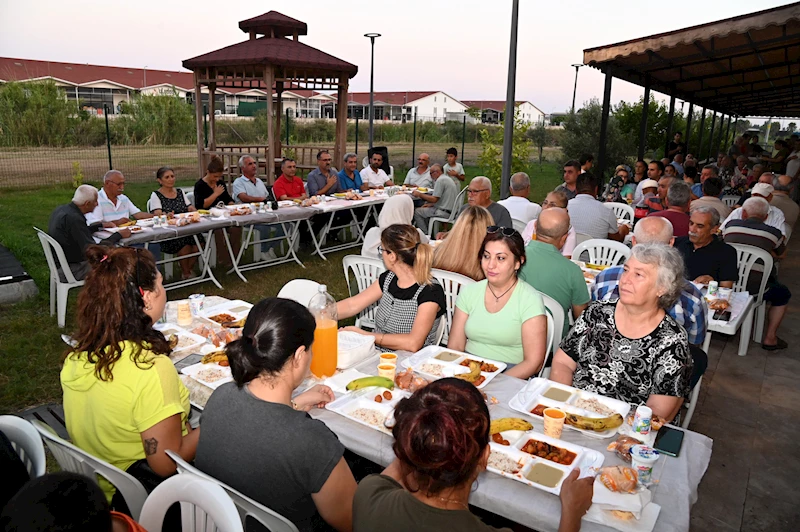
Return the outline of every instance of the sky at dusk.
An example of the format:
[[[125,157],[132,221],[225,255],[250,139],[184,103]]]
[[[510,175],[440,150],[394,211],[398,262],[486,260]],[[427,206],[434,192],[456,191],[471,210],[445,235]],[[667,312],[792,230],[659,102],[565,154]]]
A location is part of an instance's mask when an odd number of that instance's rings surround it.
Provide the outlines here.
[[[300,40],[359,66],[359,73],[351,82],[351,91],[369,91],[370,49],[366,31],[383,34],[376,42],[375,91],[442,90],[461,100],[480,99],[505,100],[511,12],[511,0],[404,0],[274,1],[234,0],[225,2],[200,0],[190,2],[170,0],[0,0],[0,56],[153,69],[182,70],[181,61],[247,39],[238,28],[238,21],[274,10],[308,23],[308,34]],[[608,0],[594,1],[563,0],[547,2],[522,0],[520,6],[516,100],[529,100],[546,113],[564,111],[571,105],[575,69],[569,65],[582,62],[582,49],[614,43],[779,6],[788,2],[768,0],[675,0],[656,2]],[[593,97],[602,98],[603,76],[596,70],[584,66],[580,71],[577,93],[578,104]],[[612,89],[612,102],[638,100],[644,90],[616,79]]]

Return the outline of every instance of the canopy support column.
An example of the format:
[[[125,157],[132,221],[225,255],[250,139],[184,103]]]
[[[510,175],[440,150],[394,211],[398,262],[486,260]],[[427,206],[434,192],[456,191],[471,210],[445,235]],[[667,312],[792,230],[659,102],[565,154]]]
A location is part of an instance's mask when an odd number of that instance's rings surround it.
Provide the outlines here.
[[[648,119],[650,96],[650,79],[648,75],[645,81],[644,90],[642,112],[642,116],[640,126],[639,143],[637,155],[637,160],[643,160],[646,144],[647,135],[646,135]]]
[[[603,102],[601,118],[601,124],[599,138],[598,165],[596,176],[598,179],[598,189],[603,190],[604,174],[607,162],[606,161],[607,151],[606,147],[607,139],[607,133],[610,110],[610,100],[613,75],[610,69],[605,72],[605,78]]]
[[[712,117],[711,128],[709,138],[709,143],[708,150],[706,156],[706,160],[709,160],[711,157],[711,153],[713,149],[714,145],[714,137],[716,122],[716,116],[717,112],[713,111]]]
[[[274,154],[274,158],[282,158],[281,141],[281,120],[283,116],[282,94],[284,87],[283,82],[276,82],[276,88],[277,100],[276,104],[275,127],[275,140],[274,151],[270,152]],[[273,146],[270,146],[270,150],[272,150]],[[289,142],[288,137],[287,139],[287,145]]]
[[[672,132],[674,118],[675,104],[675,97],[673,94],[670,98],[669,110],[668,117],[668,121],[666,129],[666,133],[664,157],[671,158],[668,154],[670,140]]]
[[[198,72],[194,71],[195,90],[194,94],[195,98],[196,132],[198,169],[198,178],[202,178],[205,174],[205,167],[203,157],[203,114],[201,96],[201,86],[199,79]]]
[[[725,133],[723,139],[723,149],[726,149],[729,142],[729,136],[732,118],[732,117],[733,116],[729,115]]]
[[[698,161],[702,160],[703,144],[705,129],[705,117],[706,109],[704,106],[701,114],[701,118],[699,134],[699,141],[697,153],[697,159]]]
[[[216,141],[215,110],[216,112],[215,100],[216,86],[213,82],[208,85],[209,91],[208,95],[209,101],[208,110],[209,108],[209,135],[208,144],[210,152],[216,150]]]
[[[693,111],[694,111],[692,101],[690,104],[688,112],[686,129],[685,134],[685,139],[686,149],[687,153],[683,153],[684,157],[690,152],[690,147],[691,131],[693,119]]]
[[[275,104],[272,94],[274,79],[274,73],[272,64],[265,67],[264,76],[264,86],[269,95],[267,101],[267,147],[265,156],[266,158],[266,170],[267,184],[274,185],[274,168],[276,155],[274,151],[274,126],[273,114],[275,110]]]
[[[723,131],[724,127],[725,115],[721,113],[719,123],[719,129],[716,142],[714,145],[714,154],[715,158],[720,151],[720,147],[722,140]]]
[[[337,91],[336,118],[336,130],[333,160],[339,165],[338,168],[343,168],[344,164],[343,158],[346,151],[347,127],[347,99],[349,79],[346,73],[342,72],[339,76],[339,81]]]

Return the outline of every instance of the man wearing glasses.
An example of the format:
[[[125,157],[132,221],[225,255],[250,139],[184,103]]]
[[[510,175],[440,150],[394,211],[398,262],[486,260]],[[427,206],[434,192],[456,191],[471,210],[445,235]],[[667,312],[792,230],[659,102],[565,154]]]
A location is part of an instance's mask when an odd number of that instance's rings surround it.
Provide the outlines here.
[[[459,211],[459,215],[469,206],[477,205],[486,208],[492,216],[496,225],[502,227],[514,228],[511,216],[508,210],[503,206],[491,200],[492,190],[492,186],[491,181],[486,177],[482,176],[478,176],[472,179],[467,189],[467,193],[468,203],[462,206]]]
[[[121,171],[109,170],[103,178],[103,185],[98,194],[98,206],[91,212],[86,214],[87,226],[100,222],[110,222],[117,226],[125,224],[133,220],[153,218],[153,214],[142,212],[124,194],[125,178]]]
[[[414,216],[414,224],[425,232],[427,232],[430,219],[435,216],[440,217],[449,217],[459,192],[459,188],[454,179],[440,179],[444,175],[442,166],[439,164],[435,164],[430,167],[430,174],[434,181],[433,192],[422,193],[415,189],[412,193],[415,199],[418,199],[424,202],[423,206],[416,208]]]

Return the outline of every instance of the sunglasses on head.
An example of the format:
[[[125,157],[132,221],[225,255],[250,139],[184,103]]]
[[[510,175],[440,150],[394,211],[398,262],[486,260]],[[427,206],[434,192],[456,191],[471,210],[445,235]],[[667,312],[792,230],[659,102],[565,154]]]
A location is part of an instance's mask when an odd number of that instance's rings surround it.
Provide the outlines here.
[[[505,227],[497,226],[488,226],[487,229],[487,233],[494,233],[501,232],[504,236],[509,237],[513,236],[516,231],[514,228]]]

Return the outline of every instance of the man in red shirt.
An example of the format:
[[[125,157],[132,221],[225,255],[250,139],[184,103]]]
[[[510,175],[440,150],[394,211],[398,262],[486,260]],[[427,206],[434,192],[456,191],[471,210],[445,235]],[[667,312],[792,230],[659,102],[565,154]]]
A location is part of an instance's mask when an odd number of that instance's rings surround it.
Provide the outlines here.
[[[660,216],[668,219],[673,224],[673,237],[687,236],[689,231],[689,218],[688,213],[691,194],[691,189],[684,181],[675,181],[668,189],[666,193],[666,209],[649,214],[648,216]],[[663,178],[659,183],[659,190],[661,187],[661,182],[668,178]]]
[[[282,173],[276,181],[273,187],[273,193],[278,200],[299,199],[305,199],[307,196],[302,179],[296,176],[296,163],[294,159],[284,158],[281,164]]]

